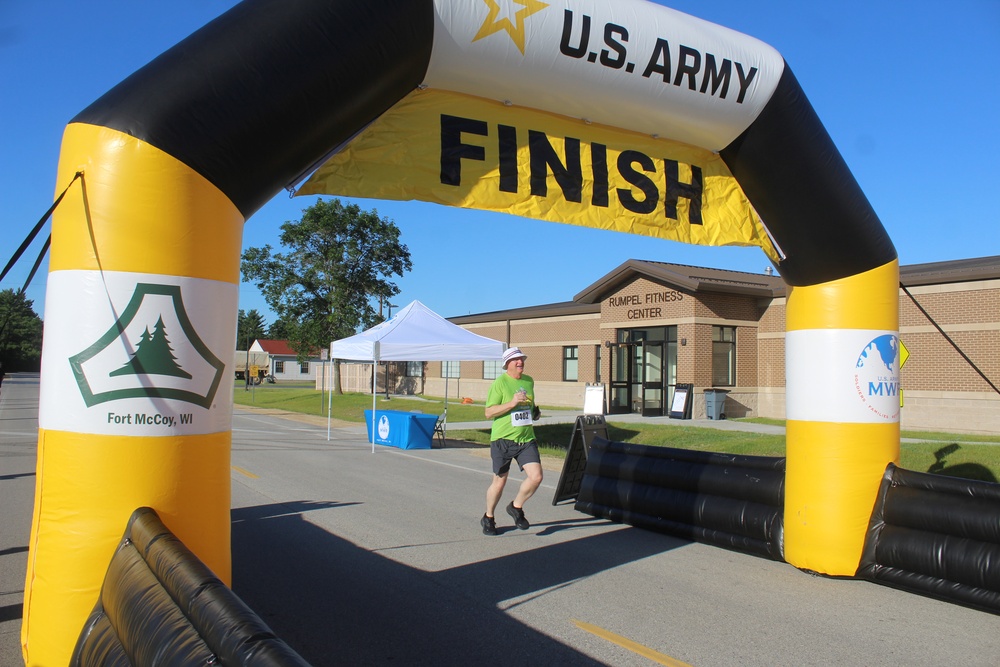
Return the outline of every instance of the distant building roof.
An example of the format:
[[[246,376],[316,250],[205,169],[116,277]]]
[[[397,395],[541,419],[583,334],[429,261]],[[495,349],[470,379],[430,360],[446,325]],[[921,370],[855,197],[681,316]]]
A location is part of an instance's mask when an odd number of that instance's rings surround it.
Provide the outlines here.
[[[445,318],[455,324],[468,324],[493,321],[504,319],[522,319],[528,317],[549,317],[595,313],[600,313],[602,307],[599,302],[595,304],[571,302],[560,302],[557,303],[523,307],[456,317]]]
[[[644,277],[658,283],[671,285],[695,292],[719,292],[773,298],[784,296],[788,287],[777,273],[760,274],[652,261],[630,259],[617,267],[576,295],[572,301],[523,307],[447,318],[457,324],[468,324],[506,319],[600,313],[601,301],[637,278]],[[900,283],[911,286],[995,279],[1000,279],[1000,256],[987,257],[900,266]]]
[[[900,266],[900,282],[906,286],[912,286],[996,279],[1000,278],[1000,255],[984,257]]]
[[[784,281],[779,276],[709,268],[642,260],[628,260],[573,297],[575,302],[597,303],[638,277],[646,277],[655,282],[669,284],[695,292],[706,291],[733,293],[771,297],[775,295],[776,290],[784,290]]]
[[[297,354],[290,346],[288,341],[286,340],[256,339],[255,343],[259,345],[263,351],[273,356],[296,356]]]

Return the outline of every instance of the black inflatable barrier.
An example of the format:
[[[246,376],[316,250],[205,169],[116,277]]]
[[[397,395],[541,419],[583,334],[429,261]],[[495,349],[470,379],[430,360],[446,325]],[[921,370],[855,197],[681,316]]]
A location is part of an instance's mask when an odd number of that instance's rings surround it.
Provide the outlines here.
[[[889,464],[883,476],[866,539],[857,576],[878,583],[995,613],[1000,614],[1000,484],[910,471]]]
[[[278,637],[177,538],[165,527],[154,510],[144,506],[132,514],[124,535],[111,560],[97,604],[87,620],[79,637],[70,662],[70,667],[142,667],[156,665],[194,665],[308,667],[308,663]]]
[[[575,509],[586,514],[783,562],[783,518],[785,459],[776,457],[743,456],[614,442],[598,437],[592,442]]]

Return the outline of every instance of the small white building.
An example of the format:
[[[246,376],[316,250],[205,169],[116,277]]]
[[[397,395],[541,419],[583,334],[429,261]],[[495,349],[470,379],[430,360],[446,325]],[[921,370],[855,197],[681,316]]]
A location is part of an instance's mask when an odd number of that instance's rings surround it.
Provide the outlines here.
[[[268,374],[274,377],[275,381],[314,381],[323,363],[318,352],[305,361],[299,362],[297,358],[297,353],[292,349],[287,340],[256,339],[250,347],[250,352],[263,352],[268,356],[269,362]]]

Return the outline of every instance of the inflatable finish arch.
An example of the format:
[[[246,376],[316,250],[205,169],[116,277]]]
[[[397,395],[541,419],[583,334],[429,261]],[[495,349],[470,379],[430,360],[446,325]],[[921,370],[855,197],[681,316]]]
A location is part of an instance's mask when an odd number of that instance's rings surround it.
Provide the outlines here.
[[[242,223],[283,188],[316,171],[301,191],[439,201],[698,243],[759,245],[787,281],[787,406],[786,559],[796,567],[836,575],[854,575],[882,471],[898,457],[897,260],[893,246],[781,56],[755,39],[640,0],[246,0],[138,71],[73,119],[65,131],[57,184],[84,172],[54,216],[43,358],[37,481],[21,642],[27,664],[64,664],[97,593],[120,531],[134,508],[152,505],[173,532],[222,578],[229,582],[231,395],[226,366],[234,349]],[[428,154],[388,155],[388,169],[366,163],[373,153],[391,154],[408,119],[437,148]],[[371,191],[356,190],[351,164],[361,173],[386,173]]]

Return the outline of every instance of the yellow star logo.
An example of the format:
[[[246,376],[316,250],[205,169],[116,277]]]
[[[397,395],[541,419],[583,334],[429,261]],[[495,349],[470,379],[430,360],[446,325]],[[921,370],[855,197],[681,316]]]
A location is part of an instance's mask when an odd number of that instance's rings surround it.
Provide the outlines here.
[[[506,16],[500,18],[501,7],[497,0],[483,0],[489,8],[489,14],[473,40],[477,41],[502,30],[506,30],[511,39],[523,55],[525,50],[525,33],[524,20],[528,17],[549,6],[539,0],[511,0],[512,4],[522,6],[514,14],[514,22]]]

